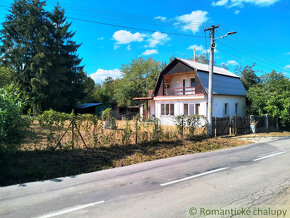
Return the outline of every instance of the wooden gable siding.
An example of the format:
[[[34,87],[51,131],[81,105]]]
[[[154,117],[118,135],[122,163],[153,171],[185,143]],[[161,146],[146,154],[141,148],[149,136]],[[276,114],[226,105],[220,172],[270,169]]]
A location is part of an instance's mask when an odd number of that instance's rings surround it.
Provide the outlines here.
[[[163,96],[164,92],[163,91],[163,83],[164,75],[173,76],[174,76],[174,74],[178,75],[182,73],[182,74],[187,73],[192,73],[194,72],[196,80],[195,81],[195,93],[198,94],[205,94],[206,92],[198,76],[194,71],[196,69],[193,69],[182,63],[176,59],[170,63],[164,70],[160,72],[155,88],[153,94],[155,96]]]

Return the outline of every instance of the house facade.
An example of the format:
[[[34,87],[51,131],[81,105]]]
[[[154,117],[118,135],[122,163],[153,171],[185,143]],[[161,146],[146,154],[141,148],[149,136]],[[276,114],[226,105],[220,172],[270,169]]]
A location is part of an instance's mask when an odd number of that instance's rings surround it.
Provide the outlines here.
[[[172,62],[167,65],[164,70],[160,72],[158,79],[155,86],[155,89],[150,91],[148,97],[138,98],[134,98],[134,100],[146,100],[146,102],[140,109],[141,116],[146,119],[155,117],[159,119],[163,125],[174,125],[176,116],[181,115],[202,115],[207,117],[208,89],[209,65],[199,63],[178,58],[175,58]],[[220,117],[229,116],[231,117],[235,115],[241,116],[245,116],[246,112],[246,98],[245,100],[246,91],[238,76],[225,69],[214,66],[213,83],[213,117]]]

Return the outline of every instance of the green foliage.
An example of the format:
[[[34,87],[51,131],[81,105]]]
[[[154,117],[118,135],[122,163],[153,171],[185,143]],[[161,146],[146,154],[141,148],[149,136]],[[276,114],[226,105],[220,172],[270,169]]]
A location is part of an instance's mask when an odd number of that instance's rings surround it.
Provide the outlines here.
[[[124,106],[133,105],[137,103],[131,100],[135,97],[144,97],[148,96],[148,91],[154,88],[156,81],[160,71],[162,70],[163,66],[160,62],[156,61],[151,58],[148,59],[138,58],[133,60],[128,64],[123,65],[121,69],[122,74],[123,78],[118,80],[115,93],[115,97],[119,106]]]
[[[280,126],[283,128],[289,128],[290,124],[290,83],[289,79],[282,74],[274,71],[261,77],[261,84],[252,87],[248,90],[247,97],[251,101],[250,108],[250,114],[262,115],[266,114],[278,117],[280,121]]]
[[[153,133],[152,140],[153,142],[157,142],[160,141],[163,132],[162,131],[160,120],[157,118],[153,118],[153,125],[154,123],[153,129]]]
[[[0,84],[0,88],[4,88],[4,87],[9,85],[10,83],[11,85],[12,75],[12,70],[8,68],[2,67],[0,65],[0,79],[1,77]]]
[[[130,143],[130,139],[133,133],[133,131],[130,124],[130,122],[127,118],[125,128],[122,134],[122,144],[124,145],[128,145]]]
[[[38,1],[26,0],[15,0],[3,24],[3,28],[0,32],[1,39],[0,54],[0,62],[5,66],[13,69],[13,81],[17,84],[24,95],[29,96],[30,105],[35,115],[45,110],[51,109],[62,111],[69,111],[80,101],[90,94],[90,89],[92,83],[83,71],[83,67],[80,64],[81,60],[76,53],[80,46],[72,39],[75,33],[69,30],[71,24],[67,22],[62,9],[56,6],[53,12],[49,12],[45,10],[45,1],[37,0]]]
[[[184,129],[184,127],[186,123],[186,116],[184,115],[179,115],[175,117],[175,122],[178,134],[183,135]]]
[[[248,65],[245,67],[241,66],[237,66],[235,70],[237,74],[239,74],[241,78],[241,80],[246,90],[248,90],[255,85],[260,83],[261,82],[260,78],[256,75],[256,71],[253,69],[255,65],[254,63],[252,66]]]
[[[191,115],[186,117],[186,124],[188,128],[189,132],[187,137],[191,139],[194,138],[195,134],[195,131],[198,126],[199,125],[201,120],[201,116],[199,115]]]
[[[28,134],[28,128],[30,124],[31,120],[28,116],[22,116],[22,112],[24,105],[24,101],[20,97],[19,91],[15,89],[12,85],[8,86],[8,87],[0,89],[0,148],[9,149],[17,149],[21,142]]]
[[[105,124],[105,128],[117,129],[116,120],[113,116],[112,111],[112,109],[110,108],[105,109],[102,113],[102,120],[106,122]]]

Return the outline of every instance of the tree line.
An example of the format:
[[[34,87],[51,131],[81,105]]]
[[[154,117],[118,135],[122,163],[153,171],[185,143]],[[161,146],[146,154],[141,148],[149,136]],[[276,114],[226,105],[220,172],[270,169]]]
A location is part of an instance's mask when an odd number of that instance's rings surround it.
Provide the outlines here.
[[[0,50],[0,88],[11,84],[18,89],[23,99],[27,99],[26,111],[32,110],[35,115],[49,109],[64,112],[70,112],[77,104],[87,102],[100,102],[111,107],[135,105],[141,103],[131,100],[135,97],[148,97],[148,91],[154,89],[159,73],[168,63],[157,61],[152,58],[145,59],[141,57],[132,60],[121,67],[121,77],[117,79],[108,78],[100,84],[96,84],[85,72],[77,53],[80,44],[76,43],[73,39],[75,32],[71,30],[71,23],[67,22],[64,9],[56,5],[53,11],[45,10],[46,1],[41,0],[15,0],[2,24]],[[273,70],[269,73],[258,73],[254,65],[238,66],[235,71],[240,77],[247,91],[247,110],[248,114],[262,115],[267,114],[280,117],[282,127],[289,127],[290,113],[290,81],[286,76]],[[197,61],[208,65],[208,57],[199,54]],[[228,68],[223,65],[221,67]]]

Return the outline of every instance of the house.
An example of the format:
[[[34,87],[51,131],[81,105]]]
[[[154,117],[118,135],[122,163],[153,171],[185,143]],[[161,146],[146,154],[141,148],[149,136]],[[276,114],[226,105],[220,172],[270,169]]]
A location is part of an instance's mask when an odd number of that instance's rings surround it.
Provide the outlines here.
[[[85,104],[80,104],[76,106],[75,111],[76,113],[81,114],[93,114],[99,116],[101,116],[102,112],[103,111],[109,107],[106,106],[102,103],[83,103]]]
[[[166,66],[160,73],[155,86],[154,90],[149,91],[149,97],[135,98],[132,100],[142,100],[147,102],[140,107],[141,116],[146,119],[153,117],[159,118],[162,124],[170,125],[174,125],[175,116],[182,115],[193,115],[195,114],[207,116],[208,87],[209,73],[209,65],[183,59],[179,58],[176,58]],[[245,116],[246,112],[246,98],[245,100],[246,91],[241,81],[239,76],[223,68],[218,67],[214,67],[213,80],[213,107],[212,116],[217,117],[232,116],[236,115],[241,116]]]

